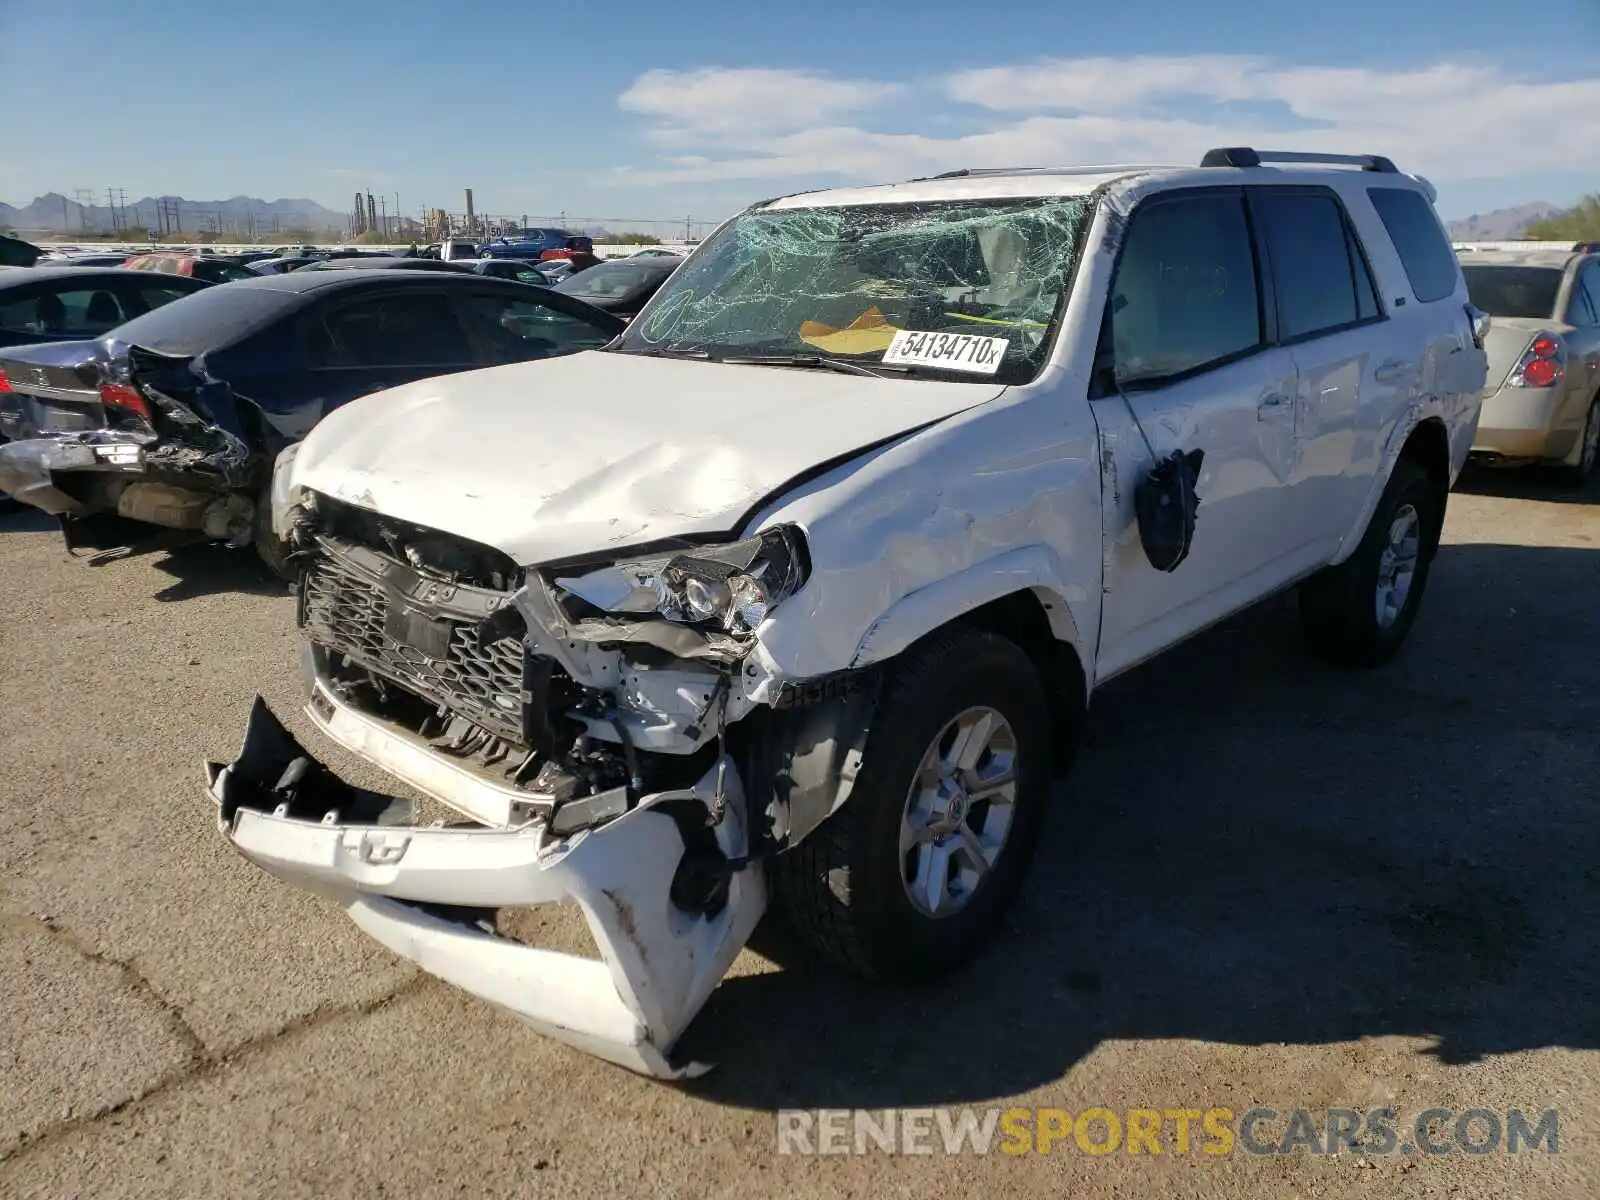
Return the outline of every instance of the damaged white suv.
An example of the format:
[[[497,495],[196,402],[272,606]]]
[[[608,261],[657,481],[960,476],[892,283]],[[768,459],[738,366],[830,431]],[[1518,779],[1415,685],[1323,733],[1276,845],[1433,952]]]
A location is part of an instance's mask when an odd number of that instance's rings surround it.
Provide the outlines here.
[[[1394,654],[1417,615],[1451,486],[1473,440],[1485,374],[1483,331],[1423,182],[1383,158],[1213,150],[1200,168],[969,171],[893,185],[800,194],[752,206],[706,239],[621,337],[603,351],[422,381],[339,409],[278,464],[274,527],[295,548],[312,722],[329,737],[468,819],[426,823],[406,800],[354,789],[316,762],[258,702],[240,759],[208,770],[224,834],[252,862],[339,902],[359,925],[400,955],[594,1054],[661,1077],[692,1070],[670,1051],[772,902],[822,954],[871,977],[923,977],[958,965],[989,941],[1020,883],[1095,686],[1265,595],[1296,584],[1309,642],[1329,659],[1371,666]],[[525,944],[506,929],[507,911],[559,901],[579,904],[602,957],[590,961]]]

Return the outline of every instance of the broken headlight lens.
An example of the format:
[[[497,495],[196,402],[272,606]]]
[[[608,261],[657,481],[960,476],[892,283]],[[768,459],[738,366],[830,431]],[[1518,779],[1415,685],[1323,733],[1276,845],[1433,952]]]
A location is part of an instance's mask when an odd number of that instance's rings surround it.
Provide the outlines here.
[[[801,533],[793,526],[781,526],[740,542],[621,562],[581,575],[554,578],[556,589],[610,614],[664,618],[677,623],[717,629],[737,635],[753,632],[774,608],[803,585],[807,569]]]

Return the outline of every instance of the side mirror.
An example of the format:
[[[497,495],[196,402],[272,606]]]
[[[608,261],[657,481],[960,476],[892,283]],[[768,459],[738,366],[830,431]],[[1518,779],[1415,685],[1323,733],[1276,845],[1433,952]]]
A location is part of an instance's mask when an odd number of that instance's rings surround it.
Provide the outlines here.
[[[1492,325],[1492,318],[1490,314],[1469,303],[1465,307],[1471,326],[1475,348],[1482,350],[1485,346],[1487,337]]]

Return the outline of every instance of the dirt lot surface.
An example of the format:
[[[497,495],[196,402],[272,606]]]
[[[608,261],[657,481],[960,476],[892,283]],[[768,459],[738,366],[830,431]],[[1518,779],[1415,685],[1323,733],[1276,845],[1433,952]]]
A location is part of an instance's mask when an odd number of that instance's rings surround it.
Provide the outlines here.
[[[1337,674],[1306,659],[1288,600],[1273,601],[1106,688],[1097,698],[1088,745],[1002,943],[970,971],[932,990],[894,993],[838,979],[783,951],[746,953],[689,1036],[718,1069],[685,1088],[652,1083],[562,1047],[387,955],[331,907],[261,874],[223,846],[201,787],[201,760],[230,758],[258,690],[316,747],[299,715],[293,604],[240,553],[204,548],[95,566],[66,557],[52,528],[21,514],[0,518],[0,763],[0,1195],[15,1197],[828,1196],[1596,1197],[1600,1189],[1600,487],[1578,495],[1534,480],[1498,475],[1457,493],[1421,620],[1400,663],[1372,675]],[[1048,1155],[779,1157],[776,1109],[966,1105],[1090,1108],[1396,1107],[1402,1129],[1424,1107],[1560,1110],[1556,1155],[1087,1155],[1065,1142]],[[548,924],[557,943],[577,937],[564,914]],[[330,755],[359,782],[377,779]]]

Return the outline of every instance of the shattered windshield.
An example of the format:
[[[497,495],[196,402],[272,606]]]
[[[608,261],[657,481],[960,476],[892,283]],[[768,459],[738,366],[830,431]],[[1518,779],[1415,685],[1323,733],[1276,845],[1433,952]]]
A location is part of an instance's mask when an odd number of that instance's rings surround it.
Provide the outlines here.
[[[615,349],[626,352],[815,362],[819,358],[886,373],[1018,383],[1032,380],[1043,365],[1072,276],[1079,240],[1092,203],[1082,196],[751,211],[727,224],[668,280],[642,319],[631,325]]]

